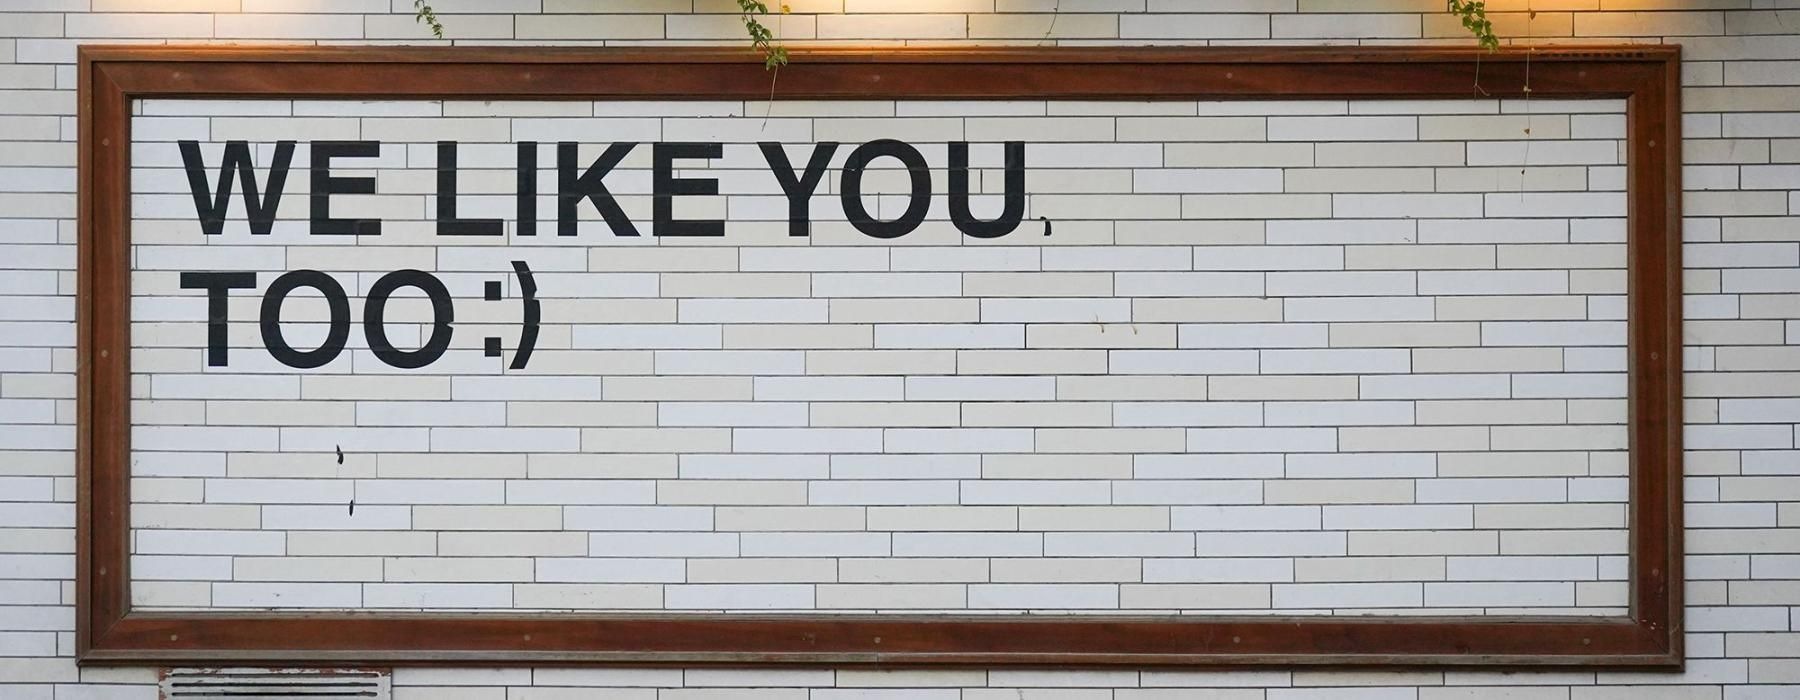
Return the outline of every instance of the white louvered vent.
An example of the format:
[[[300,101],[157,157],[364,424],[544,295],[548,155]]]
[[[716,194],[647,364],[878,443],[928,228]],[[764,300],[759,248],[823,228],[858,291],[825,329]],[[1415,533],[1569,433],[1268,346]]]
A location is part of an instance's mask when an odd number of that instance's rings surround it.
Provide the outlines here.
[[[161,699],[166,700],[185,700],[233,698],[255,698],[259,700],[312,700],[346,698],[385,700],[391,699],[391,676],[389,671],[377,669],[283,669],[261,668],[166,668],[161,682]]]

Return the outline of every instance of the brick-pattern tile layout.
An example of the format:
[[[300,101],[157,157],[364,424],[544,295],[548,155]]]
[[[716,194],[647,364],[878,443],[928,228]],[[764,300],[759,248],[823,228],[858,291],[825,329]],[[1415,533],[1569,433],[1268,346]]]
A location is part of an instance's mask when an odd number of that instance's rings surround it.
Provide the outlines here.
[[[143,105],[140,192],[169,222],[138,221],[138,323],[139,422],[199,455],[165,455],[141,432],[134,489],[139,601],[167,607],[440,605],[721,609],[767,604],[822,610],[914,611],[1030,601],[1044,610],[1198,610],[1227,601],[1311,611],[1599,610],[1616,606],[1622,502],[1615,453],[1577,443],[1616,428],[1618,351],[1573,342],[1617,337],[1548,324],[1514,327],[1515,314],[1570,324],[1619,320],[1616,233],[1564,220],[1619,212],[1580,201],[1618,196],[1617,105],[1543,102],[1527,171],[1516,112],[1473,101],[1441,115],[1416,104],[1344,105],[1335,116],[1276,102],[1182,126],[1117,104],[1032,106],[1028,115],[919,103],[848,114],[781,100],[644,112],[464,103],[333,118],[326,104]],[[1340,700],[1789,700],[1800,694],[1800,274],[1800,5],[1794,0],[1493,0],[1489,13],[1505,43],[1677,42],[1683,46],[1688,665],[1685,673],[1270,670],[400,669],[397,700]],[[83,43],[262,42],[333,44],[744,45],[735,3],[724,0],[434,0],[449,40],[434,41],[404,0],[0,0],[0,699],[153,700],[156,670],[78,668],[73,659],[76,46]],[[683,216],[731,220],[716,245],[614,239],[585,204],[581,236],[429,247],[434,146],[452,120],[470,120],[453,141],[584,141],[584,160],[613,140],[645,142],[608,182],[647,231],[649,141],[786,141],[797,167],[812,141],[1029,139],[1033,219],[1012,236],[983,244],[951,234],[939,169],[932,221],[904,239],[878,243],[848,229],[833,197],[817,199],[809,250],[786,238],[783,203],[756,153],[736,146],[716,164],[681,161],[684,174],[718,176],[728,199],[676,198]],[[1440,0],[794,0],[770,24],[791,46],[1473,44]],[[178,288],[179,270],[259,270],[259,283],[304,266],[332,271],[360,304],[375,277],[403,266],[432,271],[458,295],[456,349],[440,363],[375,380],[359,324],[340,366],[281,372],[250,325],[260,293],[233,292],[229,387],[192,351],[205,332],[197,291]],[[196,233],[174,140],[217,140],[296,141],[299,167],[316,139],[382,139],[381,202],[334,196],[334,207],[391,220],[360,252],[306,239],[306,198],[287,202],[266,246],[234,224],[213,242]],[[517,287],[486,303],[481,285],[524,257],[539,270],[547,327],[526,376],[503,376],[481,338],[517,339]],[[508,198],[512,150],[468,147],[461,152],[465,216],[513,217]],[[318,342],[324,305],[302,288],[285,310],[295,345]],[[401,290],[390,310],[395,319],[422,317],[417,290]],[[1485,430],[1489,446],[1438,440],[1446,427]],[[554,146],[544,146],[540,192],[554,192]],[[973,163],[991,170],[1001,156],[992,145],[974,148]],[[904,180],[890,173],[868,184],[892,196]],[[388,331],[405,348],[418,331],[398,321]],[[824,453],[750,452],[801,443]],[[1272,442],[1267,429],[1322,429]]]
[[[747,103],[547,103],[143,101],[134,120],[134,594],[142,607],[982,611],[1621,613],[1626,602],[1623,101],[1307,101],[1287,103],[862,102],[781,104],[778,115]],[[309,232],[319,171],[289,175],[271,234],[252,235],[241,200],[221,235],[202,234],[178,142],[193,139],[214,183],[229,139],[251,142],[263,186],[279,138],[294,138],[296,167],[318,160],[311,138],[381,140],[371,157],[332,160],[334,177],[374,177],[374,194],[332,194],[330,217],[381,219],[380,235],[328,236]],[[898,239],[868,237],[846,222],[843,163],[857,144],[899,137],[923,152],[934,193],[925,224]],[[450,350],[427,367],[397,370],[375,357],[362,324],[373,281],[398,268],[432,272],[455,296]],[[285,270],[327,272],[352,300],[350,348],[316,369],[290,369],[267,351],[268,289]],[[575,236],[557,236],[558,141],[581,142],[581,168],[617,141],[643,141],[603,181],[642,235],[620,236],[587,201]],[[966,238],[948,219],[947,142],[970,140],[972,211],[991,218],[1003,208],[1002,140],[1025,141],[1025,223],[1002,238]],[[721,141],[721,157],[674,162],[673,177],[718,179],[719,195],[673,197],[674,219],[725,219],[722,237],[654,236],[652,142]],[[790,236],[790,204],[756,141],[782,141],[802,168],[818,141],[843,142],[810,205],[811,235]],[[254,270],[257,288],[230,294],[227,365],[207,365],[207,291],[180,285],[192,270]],[[522,371],[484,353],[490,335],[513,347],[523,313],[510,261],[531,265],[544,303],[539,348]],[[284,341],[309,352],[328,336],[328,303],[308,287],[280,307]],[[862,200],[879,220],[906,210],[912,180],[892,158],[862,176]],[[458,217],[504,219],[507,236],[442,236],[434,219],[441,171],[456,175]],[[414,288],[384,308],[391,343],[412,350],[431,335],[432,308]],[[541,142],[537,227],[520,235],[516,142]],[[1790,426],[1747,426],[1787,445]],[[457,141],[452,165],[436,142]]]

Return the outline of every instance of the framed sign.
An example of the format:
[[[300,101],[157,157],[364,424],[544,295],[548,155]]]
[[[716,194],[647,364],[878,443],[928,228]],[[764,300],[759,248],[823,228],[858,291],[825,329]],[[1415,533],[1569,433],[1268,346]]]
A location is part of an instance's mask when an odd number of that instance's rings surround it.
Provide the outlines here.
[[[741,52],[681,49],[194,47],[84,46],[80,54],[78,655],[85,664],[487,664],[1472,665],[1678,668],[1682,663],[1679,49],[1666,46],[1559,47],[1494,53],[1435,47],[880,50],[804,52],[776,77]]]

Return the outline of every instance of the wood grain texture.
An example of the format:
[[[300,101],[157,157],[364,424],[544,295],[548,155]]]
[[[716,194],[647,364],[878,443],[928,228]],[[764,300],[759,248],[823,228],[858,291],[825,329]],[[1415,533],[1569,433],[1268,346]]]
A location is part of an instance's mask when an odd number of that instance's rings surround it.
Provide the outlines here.
[[[1631,530],[1631,615],[1619,618],[1074,616],[1034,617],[889,615],[847,616],[314,613],[143,613],[129,609],[129,106],[132,99],[152,97],[659,99],[768,99],[770,78],[758,58],[741,50],[687,49],[87,46],[79,52],[79,178],[77,653],[82,663],[159,664],[495,663],[1247,666],[1252,665],[1565,666],[1679,669],[1682,663],[1679,48],[1630,45],[1499,52],[1432,47],[1150,48],[797,51],[776,84],[776,99],[1410,99],[1474,97],[1476,65],[1485,97],[1520,97],[1529,73],[1532,96],[1548,98],[1627,98]]]

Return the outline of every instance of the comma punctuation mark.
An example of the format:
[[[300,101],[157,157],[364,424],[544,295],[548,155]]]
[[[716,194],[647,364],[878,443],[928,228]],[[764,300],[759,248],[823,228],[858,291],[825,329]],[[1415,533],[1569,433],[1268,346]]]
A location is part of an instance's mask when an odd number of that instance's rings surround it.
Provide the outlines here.
[[[1038,219],[1043,222],[1044,226],[1043,235],[1047,237],[1052,234],[1052,226],[1050,221],[1045,217],[1040,216]]]

